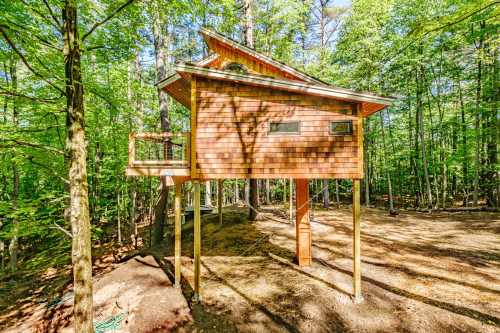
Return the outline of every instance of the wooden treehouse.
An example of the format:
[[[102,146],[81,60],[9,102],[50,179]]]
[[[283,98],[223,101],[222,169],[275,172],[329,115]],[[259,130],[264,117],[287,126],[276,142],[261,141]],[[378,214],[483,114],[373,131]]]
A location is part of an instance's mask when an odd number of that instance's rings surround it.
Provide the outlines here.
[[[129,162],[126,172],[128,176],[165,176],[168,183],[176,186],[175,214],[175,266],[176,286],[180,280],[180,220],[181,184],[192,180],[194,192],[195,276],[195,296],[200,297],[200,181],[217,179],[219,186],[224,179],[261,179],[292,178],[296,181],[296,249],[297,261],[300,266],[310,265],[312,260],[308,179],[353,179],[353,294],[358,301],[361,297],[360,276],[360,181],[363,177],[363,119],[391,104],[391,98],[334,87],[282,63],[268,57],[211,30],[203,29],[199,31],[213,54],[196,63],[179,63],[170,75],[156,84],[190,110],[190,133],[143,133],[130,135]],[[140,160],[135,157],[136,139],[164,143],[163,160]]]

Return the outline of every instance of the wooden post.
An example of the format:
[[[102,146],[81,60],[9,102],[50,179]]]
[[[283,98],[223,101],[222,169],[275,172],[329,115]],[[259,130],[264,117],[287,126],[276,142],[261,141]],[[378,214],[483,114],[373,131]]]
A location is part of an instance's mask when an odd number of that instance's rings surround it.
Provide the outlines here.
[[[201,225],[200,206],[201,202],[200,189],[200,185],[199,180],[193,180],[194,196],[194,201],[193,205],[194,213],[194,290],[193,301],[197,302],[201,300],[200,293],[200,285],[201,251]]]
[[[174,263],[175,269],[175,287],[180,289],[181,275],[181,227],[182,229],[181,222],[181,202],[182,196],[181,198],[182,183],[176,181],[175,188],[175,247],[175,265]]]
[[[219,222],[221,225],[223,220],[222,216],[222,212],[223,196],[223,180],[221,179],[219,179],[217,183],[218,202],[218,208]]]
[[[309,196],[308,179],[296,179],[296,255],[299,266],[309,266],[312,261],[312,238],[309,217]]]
[[[294,179],[290,178],[289,182],[289,213],[290,223],[294,224],[293,223],[293,180]]]
[[[361,275],[360,266],[361,262],[360,255],[360,214],[361,216],[360,207],[360,179],[353,179],[353,243],[353,286],[354,302],[361,302],[363,299],[361,293]]]

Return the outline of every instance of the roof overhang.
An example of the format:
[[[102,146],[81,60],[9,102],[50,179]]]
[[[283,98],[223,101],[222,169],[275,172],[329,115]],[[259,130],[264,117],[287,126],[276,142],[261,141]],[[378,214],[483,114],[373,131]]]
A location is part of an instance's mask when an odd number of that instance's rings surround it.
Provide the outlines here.
[[[284,90],[301,94],[310,95],[358,103],[362,104],[362,116],[366,117],[392,104],[394,98],[381,96],[328,86],[322,85],[316,85],[289,80],[285,80],[255,75],[234,73],[232,72],[223,71],[180,63],[175,66],[175,70],[181,78],[189,82],[193,75],[211,79],[228,81],[280,90]]]
[[[190,109],[190,96],[189,98],[190,86],[188,81],[184,80],[174,69],[163,79],[155,83],[158,88],[164,90],[171,95],[175,99],[186,107]],[[218,59],[218,55],[214,53],[206,57],[196,63],[197,66],[207,66]]]

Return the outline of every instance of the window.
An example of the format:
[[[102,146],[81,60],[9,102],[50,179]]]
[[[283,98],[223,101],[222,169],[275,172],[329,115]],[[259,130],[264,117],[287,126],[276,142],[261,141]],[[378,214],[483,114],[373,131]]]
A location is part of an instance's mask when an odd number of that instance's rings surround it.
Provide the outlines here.
[[[233,62],[228,64],[224,67],[224,70],[234,72],[240,74],[248,74],[248,72],[247,68],[243,65],[242,64]]]
[[[335,121],[330,123],[330,134],[335,135],[352,135],[353,132],[352,121]]]
[[[271,122],[269,128],[269,133],[272,134],[299,134],[299,129],[300,125],[298,121],[290,121],[288,122]]]

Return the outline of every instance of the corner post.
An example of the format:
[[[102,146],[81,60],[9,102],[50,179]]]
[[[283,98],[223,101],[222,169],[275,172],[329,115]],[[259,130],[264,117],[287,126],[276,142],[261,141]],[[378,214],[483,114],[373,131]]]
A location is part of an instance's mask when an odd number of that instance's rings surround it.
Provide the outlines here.
[[[201,202],[200,189],[200,185],[199,180],[193,180],[194,194],[194,245],[194,292],[193,301],[197,302],[201,300],[200,291],[200,279],[201,257],[201,223],[200,206]]]
[[[175,211],[175,248],[174,253],[175,251],[174,257],[175,256],[174,260],[175,272],[175,287],[180,289],[181,283],[180,285],[181,279],[181,201],[182,183],[176,182],[175,185],[175,205],[174,203]]]
[[[296,255],[299,266],[307,266],[311,265],[312,259],[312,237],[309,216],[309,188],[307,179],[296,179]]]
[[[357,304],[363,300],[361,293],[361,277],[360,240],[360,217],[361,213],[360,208],[360,179],[353,179],[353,244],[353,292],[354,300]]]
[[[223,180],[221,179],[220,178],[217,182],[218,203],[218,208],[219,224],[223,225],[222,224],[223,220],[222,210],[223,200]]]
[[[293,180],[291,177],[289,180],[289,215],[290,223],[294,224],[293,223]]]

